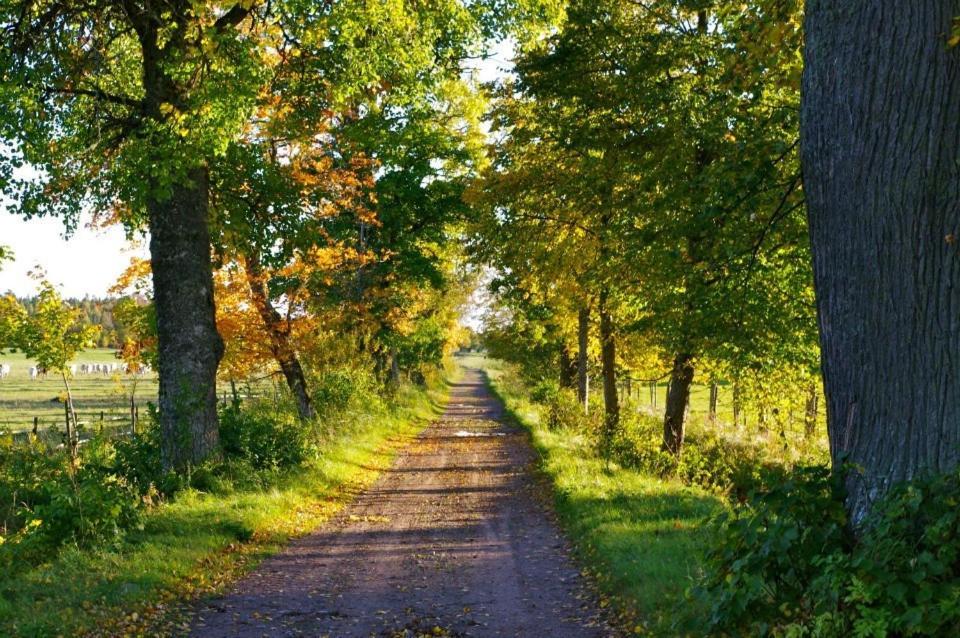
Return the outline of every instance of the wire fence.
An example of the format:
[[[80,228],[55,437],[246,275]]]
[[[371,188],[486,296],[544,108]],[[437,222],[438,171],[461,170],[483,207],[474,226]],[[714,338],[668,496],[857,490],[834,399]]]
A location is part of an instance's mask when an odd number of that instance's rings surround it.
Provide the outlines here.
[[[141,409],[145,412],[149,403],[136,403],[121,409],[119,405],[110,410],[76,410],[77,426],[77,440],[82,445],[97,436],[105,436],[109,438],[124,438],[132,436],[141,430],[144,424]],[[16,446],[38,442],[52,448],[57,448],[67,443],[67,414],[65,409],[60,415],[47,412],[42,415],[20,416],[16,418],[0,419],[0,444],[5,440]],[[234,393],[223,392],[218,394],[218,402],[225,406],[236,400],[245,402],[257,399],[274,397],[276,393],[264,390],[260,391],[245,388]]]

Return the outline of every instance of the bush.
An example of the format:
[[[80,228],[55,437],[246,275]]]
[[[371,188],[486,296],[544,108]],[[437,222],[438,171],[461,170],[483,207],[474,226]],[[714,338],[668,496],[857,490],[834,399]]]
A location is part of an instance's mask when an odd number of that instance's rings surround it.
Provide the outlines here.
[[[839,594],[831,590],[829,562],[844,556],[850,543],[843,501],[842,482],[823,467],[796,468],[789,477],[767,477],[771,488],[751,493],[747,502],[717,519],[714,545],[705,556],[708,573],[699,592],[711,604],[710,624],[715,633],[762,636],[780,634],[777,630],[787,623],[804,623],[837,608]]]
[[[325,414],[340,412],[350,407],[352,402],[357,400],[361,397],[371,396],[377,394],[373,388],[373,380],[366,374],[360,371],[345,369],[335,369],[320,374],[316,380],[313,398],[318,412]]]
[[[552,402],[558,400],[561,390],[557,384],[547,381],[542,381],[534,386],[530,394],[531,401],[544,405],[548,405]]]
[[[49,453],[44,446],[38,443],[16,447],[11,444],[0,446],[0,535],[9,535],[21,529],[26,523],[30,509],[44,498],[44,486],[57,479],[68,461],[64,453]]]
[[[708,573],[697,593],[711,604],[710,635],[803,636],[953,636],[960,622],[960,479],[958,473],[917,480],[893,490],[865,519],[858,538],[851,532],[843,502],[842,478],[823,468],[800,468],[770,481],[775,487],[752,494],[750,500],[719,521],[715,544],[708,554]]]
[[[9,569],[42,561],[65,544],[72,543],[82,547],[101,546],[120,542],[128,530],[139,526],[142,508],[138,495],[132,487],[120,477],[103,472],[101,466],[81,464],[74,472],[70,468],[69,461],[58,454],[59,466],[45,465],[47,472],[24,476],[37,483],[30,495],[30,502],[20,501],[18,516],[22,524],[19,529],[0,545],[0,563]]]
[[[749,492],[761,484],[761,474],[777,465],[765,459],[761,449],[736,442],[710,432],[699,432],[688,436],[680,459],[662,450],[662,422],[654,417],[623,414],[619,430],[614,433],[609,448],[610,459],[622,465],[657,476],[677,478],[688,484],[695,485],[730,496],[734,500],[743,500]],[[597,449],[601,444],[598,431],[595,435]]]
[[[897,488],[874,509],[865,524],[865,532],[850,561],[850,577],[846,585],[846,602],[854,635],[918,635],[937,636],[956,635],[960,622],[960,474],[954,473],[917,480]]]
[[[255,470],[280,469],[294,466],[306,459],[309,451],[307,430],[292,415],[278,413],[260,405],[242,410],[237,404],[222,408],[220,415],[220,439],[225,459],[235,458],[246,460]]]

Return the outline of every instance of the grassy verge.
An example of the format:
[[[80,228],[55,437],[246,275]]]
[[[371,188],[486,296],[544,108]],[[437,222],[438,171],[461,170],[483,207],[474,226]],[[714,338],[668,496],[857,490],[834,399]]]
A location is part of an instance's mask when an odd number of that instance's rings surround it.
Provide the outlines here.
[[[144,528],[120,546],[93,552],[67,548],[49,563],[17,575],[15,580],[0,575],[0,636],[56,636],[79,635],[116,636],[140,635],[149,636],[182,635],[186,621],[184,602],[218,591],[290,539],[311,530],[334,514],[389,465],[396,451],[438,415],[447,393],[444,387],[425,392],[405,387],[391,409],[349,416],[349,425],[336,429],[324,443],[320,457],[277,478],[268,488],[212,495],[193,491],[179,495],[174,502],[157,507],[148,514]]]
[[[499,362],[477,357],[462,360],[463,365],[485,369],[493,390],[505,403],[508,413],[530,431],[535,446],[542,458],[542,469],[555,487],[557,512],[565,529],[576,545],[580,560],[598,583],[607,600],[614,606],[625,626],[632,627],[638,635],[697,635],[697,623],[703,612],[682,596],[700,570],[700,549],[706,540],[704,521],[723,507],[722,499],[703,490],[605,463],[597,457],[586,438],[580,433],[563,430],[551,430],[540,424],[537,406],[530,403],[526,390]]]

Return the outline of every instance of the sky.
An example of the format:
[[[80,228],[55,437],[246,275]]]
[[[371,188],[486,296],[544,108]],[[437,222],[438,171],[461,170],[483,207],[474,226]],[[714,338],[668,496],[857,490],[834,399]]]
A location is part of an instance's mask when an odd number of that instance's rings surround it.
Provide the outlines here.
[[[103,297],[135,256],[146,257],[147,252],[144,246],[131,246],[120,226],[98,231],[88,228],[89,215],[82,216],[82,224],[71,238],[65,238],[63,222],[57,218],[45,218],[26,220],[11,213],[7,205],[0,209],[0,244],[10,247],[14,254],[14,261],[0,265],[0,293],[12,292],[18,296],[32,295],[36,288],[36,282],[28,274],[39,266],[46,271],[47,277],[67,297]]]
[[[66,297],[82,298],[86,296],[104,297],[134,256],[148,257],[145,246],[131,246],[120,227],[103,230],[88,229],[89,215],[82,216],[82,222],[73,236],[65,238],[62,220],[51,218],[25,220],[11,211],[15,208],[6,203],[0,207],[0,244],[12,248],[15,261],[0,264],[0,294],[11,292],[18,296],[29,296],[36,290],[36,282],[28,274],[39,266],[46,271],[48,279],[57,286]],[[489,82],[504,76],[512,68],[513,42],[505,41],[495,45],[489,58],[475,63],[476,78],[482,82]]]

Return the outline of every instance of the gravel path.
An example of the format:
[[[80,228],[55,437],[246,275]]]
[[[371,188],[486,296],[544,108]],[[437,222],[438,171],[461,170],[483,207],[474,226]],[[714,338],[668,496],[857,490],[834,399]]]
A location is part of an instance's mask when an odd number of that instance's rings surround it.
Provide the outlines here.
[[[612,635],[569,557],[567,545],[538,497],[539,488],[532,476],[533,454],[525,434],[501,422],[502,407],[486,388],[481,373],[471,369],[453,389],[446,413],[401,454],[390,469],[336,519],[267,560],[223,598],[207,600],[197,612],[192,635],[205,638],[232,637],[246,638],[300,636],[346,638],[431,636],[561,638],[605,638]]]

